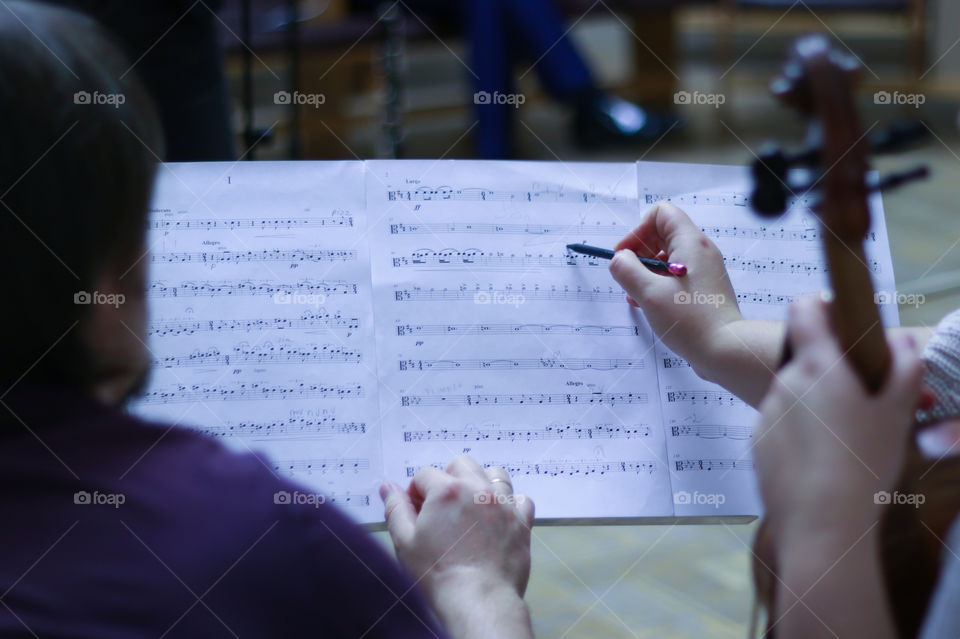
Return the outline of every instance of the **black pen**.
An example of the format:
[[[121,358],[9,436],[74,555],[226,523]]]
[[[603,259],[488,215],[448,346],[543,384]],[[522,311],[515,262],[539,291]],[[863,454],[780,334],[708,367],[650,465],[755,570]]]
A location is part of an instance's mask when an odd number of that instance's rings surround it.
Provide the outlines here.
[[[652,271],[681,277],[687,274],[687,268],[684,264],[653,259],[638,256],[639,260]],[[569,244],[565,247],[571,251],[605,259],[612,259],[616,251],[591,246],[584,244]]]

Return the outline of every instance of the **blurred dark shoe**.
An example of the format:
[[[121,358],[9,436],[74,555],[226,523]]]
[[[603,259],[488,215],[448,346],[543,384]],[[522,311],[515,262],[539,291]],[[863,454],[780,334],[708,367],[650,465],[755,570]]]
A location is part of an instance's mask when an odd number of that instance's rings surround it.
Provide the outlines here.
[[[582,149],[616,146],[628,146],[654,142],[672,128],[677,128],[682,122],[672,115],[654,112],[612,95],[598,93],[579,102],[576,108],[572,124],[572,131],[575,142]]]

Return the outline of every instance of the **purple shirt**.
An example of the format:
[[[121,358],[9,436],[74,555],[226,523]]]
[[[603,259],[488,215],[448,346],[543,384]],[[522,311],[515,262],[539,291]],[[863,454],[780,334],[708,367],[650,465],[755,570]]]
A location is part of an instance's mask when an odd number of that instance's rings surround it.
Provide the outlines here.
[[[172,426],[147,423],[70,390],[18,386],[0,403],[0,636],[79,637],[320,637],[369,638],[446,637],[411,580],[374,539],[332,506],[275,504],[274,494],[299,488],[277,477],[253,455],[238,455],[199,433]]]

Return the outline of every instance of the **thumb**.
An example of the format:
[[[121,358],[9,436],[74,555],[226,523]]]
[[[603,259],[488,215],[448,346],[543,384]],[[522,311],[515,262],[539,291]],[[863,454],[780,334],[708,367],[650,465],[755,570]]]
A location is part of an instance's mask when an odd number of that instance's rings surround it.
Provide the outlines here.
[[[628,248],[616,252],[609,266],[611,274],[632,299],[642,306],[644,300],[654,297],[653,293],[663,287],[670,286],[672,279],[654,273],[645,267],[634,252]]]
[[[885,393],[894,407],[907,407],[911,410],[917,405],[922,388],[923,366],[915,341],[910,335],[891,341],[891,370]]]
[[[831,364],[839,355],[839,348],[836,343],[829,325],[827,306],[820,298],[810,296],[802,298],[790,306],[787,331],[791,346],[795,355],[799,356],[812,355],[832,356]]]
[[[380,496],[384,503],[386,525],[395,547],[399,549],[407,546],[412,542],[415,532],[417,513],[408,493],[392,482],[386,482],[380,486]]]

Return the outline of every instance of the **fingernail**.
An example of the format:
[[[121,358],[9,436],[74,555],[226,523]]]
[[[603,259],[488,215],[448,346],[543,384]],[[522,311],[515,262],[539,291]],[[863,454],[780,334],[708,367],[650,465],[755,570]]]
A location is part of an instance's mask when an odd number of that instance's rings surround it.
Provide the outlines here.
[[[921,394],[918,404],[918,409],[925,412],[930,410],[936,405],[936,397],[930,389],[925,389]]]
[[[379,494],[382,500],[385,502],[390,494],[394,491],[394,486],[391,482],[386,482],[380,485]]]

